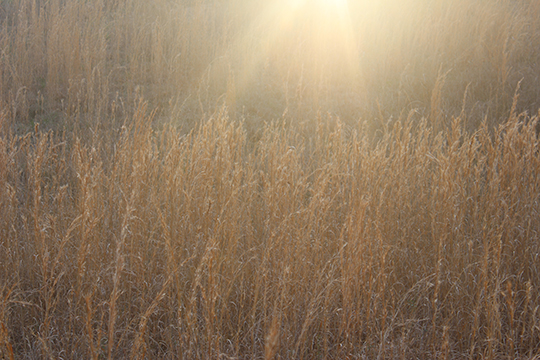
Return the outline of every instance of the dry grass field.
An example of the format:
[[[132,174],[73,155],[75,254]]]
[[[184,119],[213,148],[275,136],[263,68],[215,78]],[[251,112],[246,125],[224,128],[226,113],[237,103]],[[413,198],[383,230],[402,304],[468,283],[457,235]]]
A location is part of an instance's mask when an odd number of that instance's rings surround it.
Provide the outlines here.
[[[0,359],[539,359],[540,349],[540,155],[538,138],[540,98],[540,2],[534,0],[310,0],[214,0],[0,0]]]

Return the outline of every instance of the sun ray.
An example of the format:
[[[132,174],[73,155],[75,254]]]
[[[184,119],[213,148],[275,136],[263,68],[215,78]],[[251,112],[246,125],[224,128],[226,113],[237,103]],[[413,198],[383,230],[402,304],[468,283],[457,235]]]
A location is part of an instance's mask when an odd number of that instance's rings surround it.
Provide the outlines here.
[[[237,41],[234,52],[244,54],[243,63],[235,79],[237,92],[249,92],[250,84],[256,83],[262,67],[269,63],[273,70],[290,79],[297,77],[310,78],[314,84],[323,82],[327,84],[355,80],[359,73],[358,53],[347,0],[282,0],[270,3],[262,9],[249,28]]]

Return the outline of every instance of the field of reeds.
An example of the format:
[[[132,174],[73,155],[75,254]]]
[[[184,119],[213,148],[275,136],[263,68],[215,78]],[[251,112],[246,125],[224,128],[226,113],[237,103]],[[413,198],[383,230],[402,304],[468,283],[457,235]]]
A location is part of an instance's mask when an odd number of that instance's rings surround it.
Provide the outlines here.
[[[0,0],[0,359],[539,359],[540,350],[540,145],[538,141],[540,94],[540,2],[533,0],[417,0],[343,1],[155,0]]]

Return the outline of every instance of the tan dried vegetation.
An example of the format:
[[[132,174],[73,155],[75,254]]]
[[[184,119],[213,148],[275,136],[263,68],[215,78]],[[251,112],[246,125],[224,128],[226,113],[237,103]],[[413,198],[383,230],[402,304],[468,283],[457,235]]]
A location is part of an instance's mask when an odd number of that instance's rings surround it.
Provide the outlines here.
[[[540,2],[534,1],[349,1],[348,26],[339,31],[317,2],[296,10],[253,1],[92,0],[1,0],[0,15],[0,357],[8,359],[217,358],[312,359],[322,358],[411,359],[533,359],[540,351],[540,159],[537,134],[540,62]]]

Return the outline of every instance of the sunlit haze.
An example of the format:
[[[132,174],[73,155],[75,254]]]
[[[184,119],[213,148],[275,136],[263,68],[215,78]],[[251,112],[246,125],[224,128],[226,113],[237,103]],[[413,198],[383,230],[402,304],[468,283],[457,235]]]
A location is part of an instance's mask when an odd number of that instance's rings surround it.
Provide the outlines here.
[[[323,83],[337,84],[357,79],[360,71],[360,64],[357,45],[347,0],[289,0],[273,2],[262,8],[251,20],[251,24],[244,32],[239,34],[230,53],[242,54],[241,59],[243,64],[237,73],[235,81],[235,91],[242,93],[250,90],[250,84],[260,80],[258,70],[265,66],[277,76],[285,78],[292,83],[302,82],[306,88],[306,93],[318,91]]]

